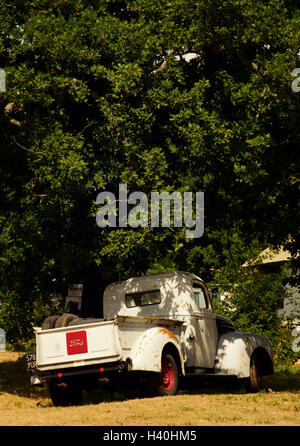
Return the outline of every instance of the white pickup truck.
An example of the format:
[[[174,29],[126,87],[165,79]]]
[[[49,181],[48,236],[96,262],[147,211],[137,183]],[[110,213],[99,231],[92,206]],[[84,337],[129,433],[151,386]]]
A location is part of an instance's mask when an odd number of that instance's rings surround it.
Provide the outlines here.
[[[36,340],[36,353],[26,356],[32,385],[41,385],[48,382],[53,405],[64,405],[81,404],[83,389],[114,378],[131,375],[149,382],[152,390],[158,395],[173,395],[177,393],[180,376],[225,377],[230,376],[245,380],[250,391],[256,391],[260,388],[262,377],[273,373],[272,351],[268,340],[262,335],[237,332],[229,319],[214,314],[207,287],[201,279],[192,273],[174,272],[133,278],[106,286],[103,297],[103,319],[79,318],[73,315],[51,316],[44,321],[42,327],[35,328]]]

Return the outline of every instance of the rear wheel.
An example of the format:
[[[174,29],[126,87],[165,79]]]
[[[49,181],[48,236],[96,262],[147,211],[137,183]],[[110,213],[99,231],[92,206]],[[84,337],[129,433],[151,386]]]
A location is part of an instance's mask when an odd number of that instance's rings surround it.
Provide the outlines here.
[[[167,353],[163,355],[162,360],[161,372],[156,378],[156,394],[161,395],[175,395],[178,390],[179,379],[178,368],[175,360],[171,354]]]
[[[82,387],[71,382],[60,382],[56,380],[51,380],[49,383],[49,391],[52,402],[54,406],[63,406],[65,407],[67,406],[82,405],[83,391]]]
[[[262,369],[260,361],[258,355],[254,353],[251,358],[250,365],[250,376],[247,382],[246,388],[249,392],[254,393],[258,392],[262,387]]]

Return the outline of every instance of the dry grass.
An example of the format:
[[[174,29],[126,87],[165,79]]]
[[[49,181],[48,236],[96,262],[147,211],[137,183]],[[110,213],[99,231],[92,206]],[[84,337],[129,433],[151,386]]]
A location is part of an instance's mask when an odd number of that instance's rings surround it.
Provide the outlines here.
[[[28,376],[25,371],[23,353],[0,353],[0,422],[2,426],[136,426],[215,426],[219,425],[260,426],[291,426],[300,425],[300,373],[286,374],[276,374],[266,380],[266,388],[258,394],[246,394],[239,390],[229,389],[224,386],[212,386],[201,388],[192,386],[188,389],[180,391],[178,395],[173,397],[142,398],[135,392],[130,394],[120,393],[109,394],[100,392],[85,395],[85,404],[79,407],[59,408],[53,407],[46,389],[30,388]]]

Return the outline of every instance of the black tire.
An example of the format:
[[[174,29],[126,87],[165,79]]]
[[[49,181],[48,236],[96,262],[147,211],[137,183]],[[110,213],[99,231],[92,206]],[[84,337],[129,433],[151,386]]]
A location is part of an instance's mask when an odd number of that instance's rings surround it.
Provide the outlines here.
[[[82,387],[71,382],[60,382],[56,380],[51,380],[49,383],[49,391],[52,402],[54,406],[60,406],[65,407],[70,406],[81,405],[83,397],[83,391]]]
[[[42,324],[42,330],[52,329],[56,327],[55,326],[56,322],[59,317],[58,315],[53,315],[55,316],[50,316],[45,319]]]
[[[246,384],[246,390],[251,393],[255,393],[260,391],[262,388],[262,369],[258,355],[254,353],[251,358],[250,363],[250,376]]]
[[[178,390],[179,380],[179,376],[177,364],[175,360],[171,354],[165,353],[162,358],[162,369],[160,374],[155,374],[152,379],[150,384],[153,390],[155,395],[166,396],[176,395]]]
[[[65,327],[69,325],[68,324],[78,318],[77,317],[77,316],[73,314],[70,314],[66,313],[58,318],[55,323],[55,328]]]

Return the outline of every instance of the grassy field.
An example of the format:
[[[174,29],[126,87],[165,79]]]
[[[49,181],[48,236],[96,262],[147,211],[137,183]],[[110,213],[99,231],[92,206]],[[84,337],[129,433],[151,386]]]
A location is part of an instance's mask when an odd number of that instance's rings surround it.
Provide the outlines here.
[[[53,407],[46,388],[40,389],[30,387],[29,380],[24,364],[24,354],[20,353],[5,352],[0,354],[0,426],[7,426],[190,426],[220,426],[224,425],[237,426],[300,426],[300,368],[295,368],[287,373],[278,373],[265,379],[264,389],[260,393],[254,394],[246,394],[243,390],[230,388],[224,385],[214,385],[206,386],[192,385],[182,390],[175,397],[167,397],[145,398],[136,391],[108,393],[96,392],[85,394],[85,404],[81,406],[64,408]]]

